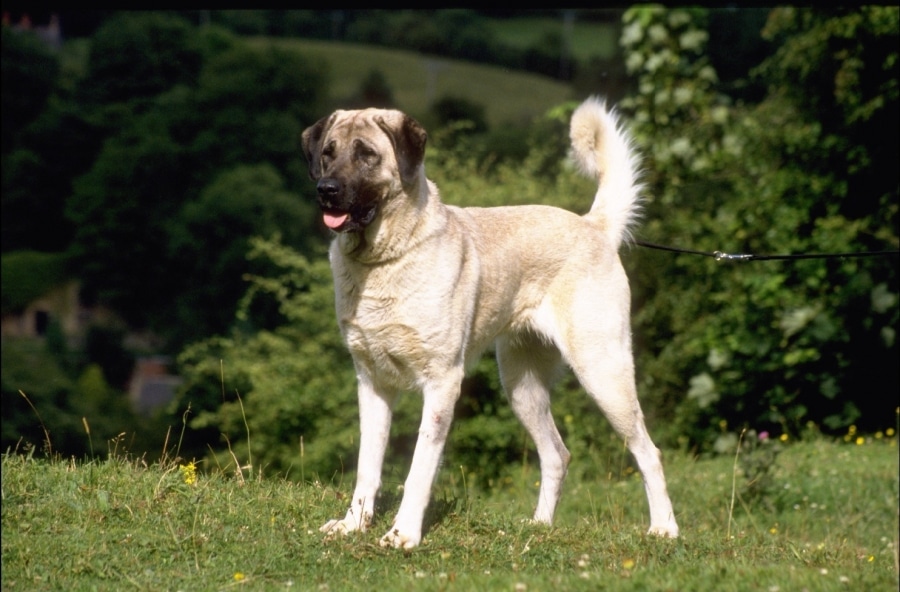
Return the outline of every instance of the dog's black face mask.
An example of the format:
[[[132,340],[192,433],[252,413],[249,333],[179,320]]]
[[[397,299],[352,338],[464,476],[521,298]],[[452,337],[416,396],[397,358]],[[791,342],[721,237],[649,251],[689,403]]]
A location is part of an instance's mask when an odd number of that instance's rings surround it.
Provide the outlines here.
[[[371,114],[371,118],[347,117],[348,112],[337,112],[306,129],[302,137],[304,152],[308,162],[310,177],[317,182],[317,201],[323,215],[323,221],[328,228],[336,232],[361,232],[376,219],[382,201],[399,190],[390,186],[399,178],[404,186],[416,184],[424,153],[426,134],[416,121],[399,112],[372,110],[360,113]],[[392,155],[397,161],[395,166],[383,155]]]
[[[317,201],[323,215],[323,221],[328,228],[336,232],[351,232],[364,230],[375,218],[378,208],[378,196],[367,196],[365,191],[361,192],[354,190],[349,192],[342,182],[334,177],[324,177],[317,182]]]

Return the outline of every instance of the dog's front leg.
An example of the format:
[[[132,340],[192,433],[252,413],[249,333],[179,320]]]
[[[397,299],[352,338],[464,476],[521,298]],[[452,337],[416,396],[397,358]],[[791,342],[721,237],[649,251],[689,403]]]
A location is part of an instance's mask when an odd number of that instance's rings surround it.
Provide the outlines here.
[[[381,484],[381,471],[390,431],[394,393],[381,393],[376,390],[369,379],[361,374],[359,378],[358,395],[360,422],[360,444],[357,473],[357,480],[350,506],[344,519],[332,519],[319,529],[330,537],[358,530],[365,531],[371,523],[373,515],[375,498]]]
[[[447,436],[453,419],[454,407],[459,395],[463,371],[451,371],[441,384],[426,386],[423,393],[423,412],[417,441],[409,474],[404,486],[404,494],[393,526],[382,538],[379,544],[396,548],[410,549],[416,547],[421,541],[424,514],[430,499],[431,489],[437,473]]]

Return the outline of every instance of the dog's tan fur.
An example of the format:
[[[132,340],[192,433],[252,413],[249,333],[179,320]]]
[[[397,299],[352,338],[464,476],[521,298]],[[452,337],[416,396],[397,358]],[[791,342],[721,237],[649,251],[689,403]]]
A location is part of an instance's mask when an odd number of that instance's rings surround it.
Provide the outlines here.
[[[493,345],[496,349],[502,381],[514,411],[534,439],[540,458],[542,479],[534,521],[551,523],[570,456],[550,416],[549,389],[561,365],[568,364],[633,452],[643,475],[650,508],[651,533],[675,537],[678,531],[657,450],[646,431],[635,389],[630,334],[630,291],[617,251],[637,210],[636,163],[627,137],[601,101],[590,98],[572,114],[571,137],[575,158],[585,172],[600,183],[591,212],[583,216],[548,206],[459,208],[443,204],[423,168],[426,133],[410,116],[387,110],[338,111],[304,131],[303,144],[326,223],[336,232],[329,254],[333,270],[338,321],[358,374],[361,435],[357,484],[347,515],[321,527],[328,535],[366,529],[371,519],[390,427],[392,404],[400,391],[417,390],[423,394],[423,413],[415,452],[394,526],[380,539],[383,545],[410,549],[421,542],[422,521],[452,419],[465,369]]]

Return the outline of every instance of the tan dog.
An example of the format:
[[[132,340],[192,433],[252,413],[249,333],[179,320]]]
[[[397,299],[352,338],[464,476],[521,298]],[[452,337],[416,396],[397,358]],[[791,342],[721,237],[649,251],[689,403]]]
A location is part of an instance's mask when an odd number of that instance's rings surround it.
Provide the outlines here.
[[[560,367],[567,363],[634,454],[643,476],[650,509],[650,533],[673,537],[679,536],[658,452],[648,435],[636,395],[630,334],[630,289],[617,252],[637,209],[636,164],[627,138],[600,100],[590,98],[572,114],[571,137],[575,157],[586,173],[600,182],[591,212],[582,216],[549,206],[458,208],[441,203],[436,187],[426,177],[423,162],[427,134],[415,120],[395,110],[338,111],[305,130],[302,139],[325,224],[336,234],[330,249],[338,322],[357,369],[361,430],[357,483],[346,517],[326,523],[321,530],[331,535],[366,529],[371,520],[390,428],[393,402],[401,390],[417,390],[423,393],[423,413],[414,455],[395,522],[380,544],[408,549],[421,543],[422,523],[466,369],[490,347],[495,346],[503,384],[514,411],[533,438],[540,457],[541,483],[534,522],[552,522],[570,457],[551,416],[549,390]]]

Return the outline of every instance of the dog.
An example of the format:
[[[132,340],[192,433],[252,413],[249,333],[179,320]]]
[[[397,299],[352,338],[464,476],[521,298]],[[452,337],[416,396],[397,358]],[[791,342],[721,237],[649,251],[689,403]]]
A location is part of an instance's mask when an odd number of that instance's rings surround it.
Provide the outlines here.
[[[324,223],[334,236],[328,253],[333,271],[337,320],[357,373],[360,432],[357,483],[346,516],[327,522],[320,530],[328,537],[366,529],[371,524],[392,417],[392,404],[401,391],[420,391],[423,397],[422,417],[413,458],[395,521],[379,544],[409,550],[421,543],[423,519],[448,435],[465,370],[491,347],[495,348],[503,386],[513,410],[534,441],[540,459],[541,481],[533,522],[551,524],[571,457],[551,416],[549,391],[561,366],[567,364],[625,442],[642,472],[650,513],[649,533],[674,538],[679,534],[662,467],[660,453],[648,434],[636,393],[630,331],[630,287],[617,252],[639,212],[638,161],[615,113],[593,96],[574,110],[570,130],[573,155],[583,172],[599,183],[591,210],[583,217],[559,208],[539,205],[463,209],[442,203],[436,186],[426,177],[424,162],[427,133],[417,121],[398,110],[338,110],[303,131],[302,144]]]

